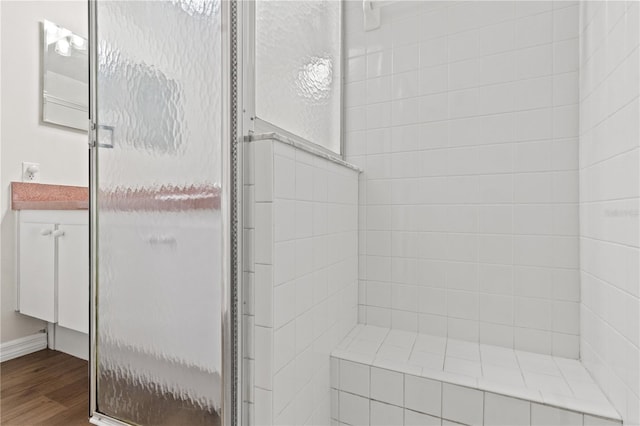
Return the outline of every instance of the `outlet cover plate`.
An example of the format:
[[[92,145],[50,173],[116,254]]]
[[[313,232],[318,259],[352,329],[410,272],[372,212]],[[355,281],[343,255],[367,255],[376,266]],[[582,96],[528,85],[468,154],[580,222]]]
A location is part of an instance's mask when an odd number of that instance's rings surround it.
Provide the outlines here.
[[[40,164],[31,162],[22,162],[22,181],[25,182],[35,183],[40,182]],[[37,167],[38,171],[35,173],[31,173],[27,170],[32,166]]]

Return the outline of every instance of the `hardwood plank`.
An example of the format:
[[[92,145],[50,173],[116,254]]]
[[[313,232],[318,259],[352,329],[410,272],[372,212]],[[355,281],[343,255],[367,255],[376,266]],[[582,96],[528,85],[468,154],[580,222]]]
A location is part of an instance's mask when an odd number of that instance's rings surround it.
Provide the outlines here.
[[[78,404],[83,404],[87,405],[87,400],[88,380],[86,376],[81,378],[56,389],[50,392],[45,391],[44,395],[52,400],[61,404],[68,408],[73,407]]]
[[[88,425],[89,411],[88,403],[79,403],[69,407],[64,412],[56,414],[47,420],[43,425],[50,426],[84,426]]]
[[[10,426],[38,425],[67,426],[88,426],[88,371],[87,362],[63,353],[49,350],[44,350],[0,364],[0,424]]]
[[[43,396],[39,396],[24,403],[6,410],[2,410],[1,419],[2,425],[9,425],[13,424],[20,425],[30,425],[43,422],[57,414],[67,411],[67,408]]]

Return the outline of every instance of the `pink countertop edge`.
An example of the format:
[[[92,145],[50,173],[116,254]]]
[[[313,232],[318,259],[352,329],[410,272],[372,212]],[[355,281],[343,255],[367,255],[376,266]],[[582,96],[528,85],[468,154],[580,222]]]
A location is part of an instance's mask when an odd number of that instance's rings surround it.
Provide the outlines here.
[[[11,206],[12,210],[87,210],[89,202],[89,193],[87,187],[21,182],[11,182]]]

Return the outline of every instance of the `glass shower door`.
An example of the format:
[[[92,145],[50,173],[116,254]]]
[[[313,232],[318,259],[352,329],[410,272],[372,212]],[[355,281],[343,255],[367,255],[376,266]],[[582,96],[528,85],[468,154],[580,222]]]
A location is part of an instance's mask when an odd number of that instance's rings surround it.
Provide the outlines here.
[[[227,308],[224,297],[226,224],[224,186],[229,184],[224,177],[225,89],[223,63],[223,15],[227,5],[218,0],[126,1],[98,0],[93,3],[92,16],[94,57],[92,115],[96,133],[92,172],[93,278],[92,375],[92,411],[96,416],[139,425],[221,425],[223,398],[223,315]]]

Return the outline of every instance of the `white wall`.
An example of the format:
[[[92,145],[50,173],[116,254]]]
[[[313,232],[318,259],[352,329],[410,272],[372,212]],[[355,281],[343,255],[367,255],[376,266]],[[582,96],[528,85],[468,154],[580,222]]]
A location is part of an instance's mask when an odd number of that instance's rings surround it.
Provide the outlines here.
[[[251,425],[327,425],[330,421],[329,354],[357,323],[357,208],[358,172],[275,140],[261,140],[250,143],[248,167],[252,172],[245,176],[245,206],[249,209],[245,217],[245,259],[247,267],[245,282],[249,284],[245,313],[248,372],[254,383],[246,401]]]
[[[87,133],[40,123],[41,88],[40,77],[41,55],[41,33],[40,22],[46,18],[81,35],[87,35],[87,1],[1,1],[0,5],[1,11],[1,118],[2,124],[0,137],[1,227],[1,318],[0,341],[4,342],[35,333],[46,326],[43,322],[14,313],[15,260],[14,231],[16,215],[10,208],[9,186],[11,181],[20,181],[22,161],[38,162],[41,166],[41,182],[74,185],[88,185],[88,174]]]
[[[582,302],[581,307],[581,354],[583,362],[623,417],[625,424],[640,425],[640,219],[640,55],[640,5],[637,1],[581,2],[580,100],[580,233]]]
[[[346,49],[346,158],[366,169],[360,180],[360,322],[577,358],[579,346],[578,203],[577,147],[578,115],[578,5],[574,2],[404,2],[382,9],[382,28],[364,33],[360,5],[350,1],[347,12]]]

